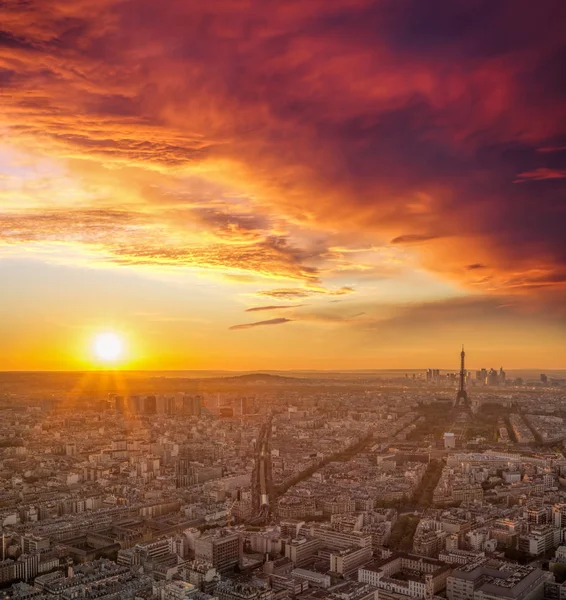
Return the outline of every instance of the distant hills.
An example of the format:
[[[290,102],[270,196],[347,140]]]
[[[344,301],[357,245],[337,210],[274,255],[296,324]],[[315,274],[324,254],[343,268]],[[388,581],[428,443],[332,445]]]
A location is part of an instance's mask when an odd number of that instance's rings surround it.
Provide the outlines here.
[[[231,381],[245,383],[264,383],[268,384],[287,383],[300,382],[305,380],[302,378],[292,377],[260,372],[258,373],[251,373],[219,378],[218,379],[225,381]]]

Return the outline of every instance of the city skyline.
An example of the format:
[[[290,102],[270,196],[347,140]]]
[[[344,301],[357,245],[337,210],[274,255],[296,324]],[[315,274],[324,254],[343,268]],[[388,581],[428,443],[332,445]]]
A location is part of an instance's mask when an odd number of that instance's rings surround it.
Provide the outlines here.
[[[433,382],[422,378],[304,378],[251,376],[202,379],[146,375],[84,379],[81,374],[0,374],[0,472],[2,547],[0,594],[6,600],[72,598],[115,600],[180,600],[344,600],[346,593],[350,600],[480,600],[487,594],[495,600],[558,600],[566,590],[566,515],[565,400],[566,378],[543,378],[519,382],[509,381],[503,369],[495,373],[499,380],[478,382],[463,403],[456,394],[458,371],[443,379],[432,369]],[[100,340],[103,353],[116,351],[110,340]],[[461,373],[467,367],[461,352]]]
[[[0,371],[145,370],[324,370],[457,368],[456,351],[464,339],[473,364],[544,371],[566,369],[566,245],[564,241],[566,166],[566,105],[563,88],[565,3],[489,3],[350,0],[266,3],[101,0],[90,3],[79,0],[9,0],[0,4],[0,131]]]

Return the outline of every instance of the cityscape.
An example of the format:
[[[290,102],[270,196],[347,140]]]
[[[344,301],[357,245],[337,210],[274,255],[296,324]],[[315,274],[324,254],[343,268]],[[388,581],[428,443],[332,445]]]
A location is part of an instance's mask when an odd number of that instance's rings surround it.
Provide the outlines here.
[[[458,373],[427,371],[393,377],[378,373],[309,376],[252,373],[198,379],[172,375],[101,372],[94,374],[5,373],[1,378],[0,522],[2,530],[1,598],[58,598],[238,600],[368,600],[512,598],[561,599],[566,592],[566,377],[509,377],[501,370],[466,371],[466,351],[461,349]]]
[[[566,600],[566,0],[0,0],[0,600]]]

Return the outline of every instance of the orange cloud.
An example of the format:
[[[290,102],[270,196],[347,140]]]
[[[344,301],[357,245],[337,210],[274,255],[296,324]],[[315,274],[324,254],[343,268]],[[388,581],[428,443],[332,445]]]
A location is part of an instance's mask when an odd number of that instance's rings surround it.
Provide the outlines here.
[[[275,325],[287,323],[292,321],[291,319],[283,318],[275,318],[271,319],[262,321],[243,324],[235,325],[228,328],[231,330],[240,330],[249,329],[261,326],[271,325]]]
[[[351,0],[269,3],[187,2],[172,0],[164,5],[149,1],[9,0],[0,5],[0,97],[3,109],[0,119],[12,144],[69,164],[89,185],[87,162],[122,179],[106,200],[119,210],[93,212],[69,198],[64,209],[53,212],[47,199],[35,213],[13,212],[1,216],[3,244],[64,240],[98,248],[116,264],[234,269],[268,277],[294,280],[305,286],[260,292],[260,296],[289,299],[351,292],[351,282],[339,279],[368,269],[365,264],[345,259],[338,270],[327,250],[331,247],[373,245],[406,249],[404,263],[423,267],[480,293],[501,294],[520,291],[538,298],[551,288],[560,290],[566,257],[563,239],[563,165],[535,166],[541,152],[557,161],[566,136],[566,108],[558,82],[563,62],[564,7],[520,1],[512,24],[503,6],[482,10],[446,0],[406,2]],[[134,171],[146,173],[148,182],[131,209],[121,211],[121,195]],[[207,194],[189,198],[182,190],[194,176],[213,183],[225,192],[221,203]],[[548,180],[548,188],[536,193],[514,181]],[[467,268],[473,264],[487,265],[483,270]]]
[[[341,296],[354,293],[353,289],[346,286],[336,290],[329,290],[325,288],[316,287],[308,288],[283,288],[261,291],[256,295],[285,300],[291,300],[299,298],[306,298],[312,296],[322,295]]]
[[[178,240],[172,244],[165,239],[156,240],[154,236],[154,225],[144,214],[113,210],[79,210],[42,212],[32,211],[0,214],[0,243],[12,245],[35,242],[68,243],[80,244],[99,251],[113,264],[132,265],[193,267],[216,269],[234,269],[251,272],[267,277],[302,280],[314,284],[318,283],[317,269],[302,264],[300,252],[287,244],[286,240],[269,237],[244,243],[184,243]]]
[[[258,306],[249,308],[244,312],[255,312],[268,311],[286,309],[297,308],[305,305],[299,304],[295,304],[293,305],[276,305]]]

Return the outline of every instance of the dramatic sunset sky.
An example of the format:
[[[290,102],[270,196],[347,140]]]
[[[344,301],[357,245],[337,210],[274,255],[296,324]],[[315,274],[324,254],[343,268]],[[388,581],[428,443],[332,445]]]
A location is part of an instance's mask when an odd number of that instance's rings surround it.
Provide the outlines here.
[[[93,368],[92,339],[101,332],[116,332],[128,350],[124,367],[167,369],[278,369],[457,368],[460,345],[465,342],[471,367],[566,368],[566,2],[546,0],[2,0],[0,12],[0,370]]]

